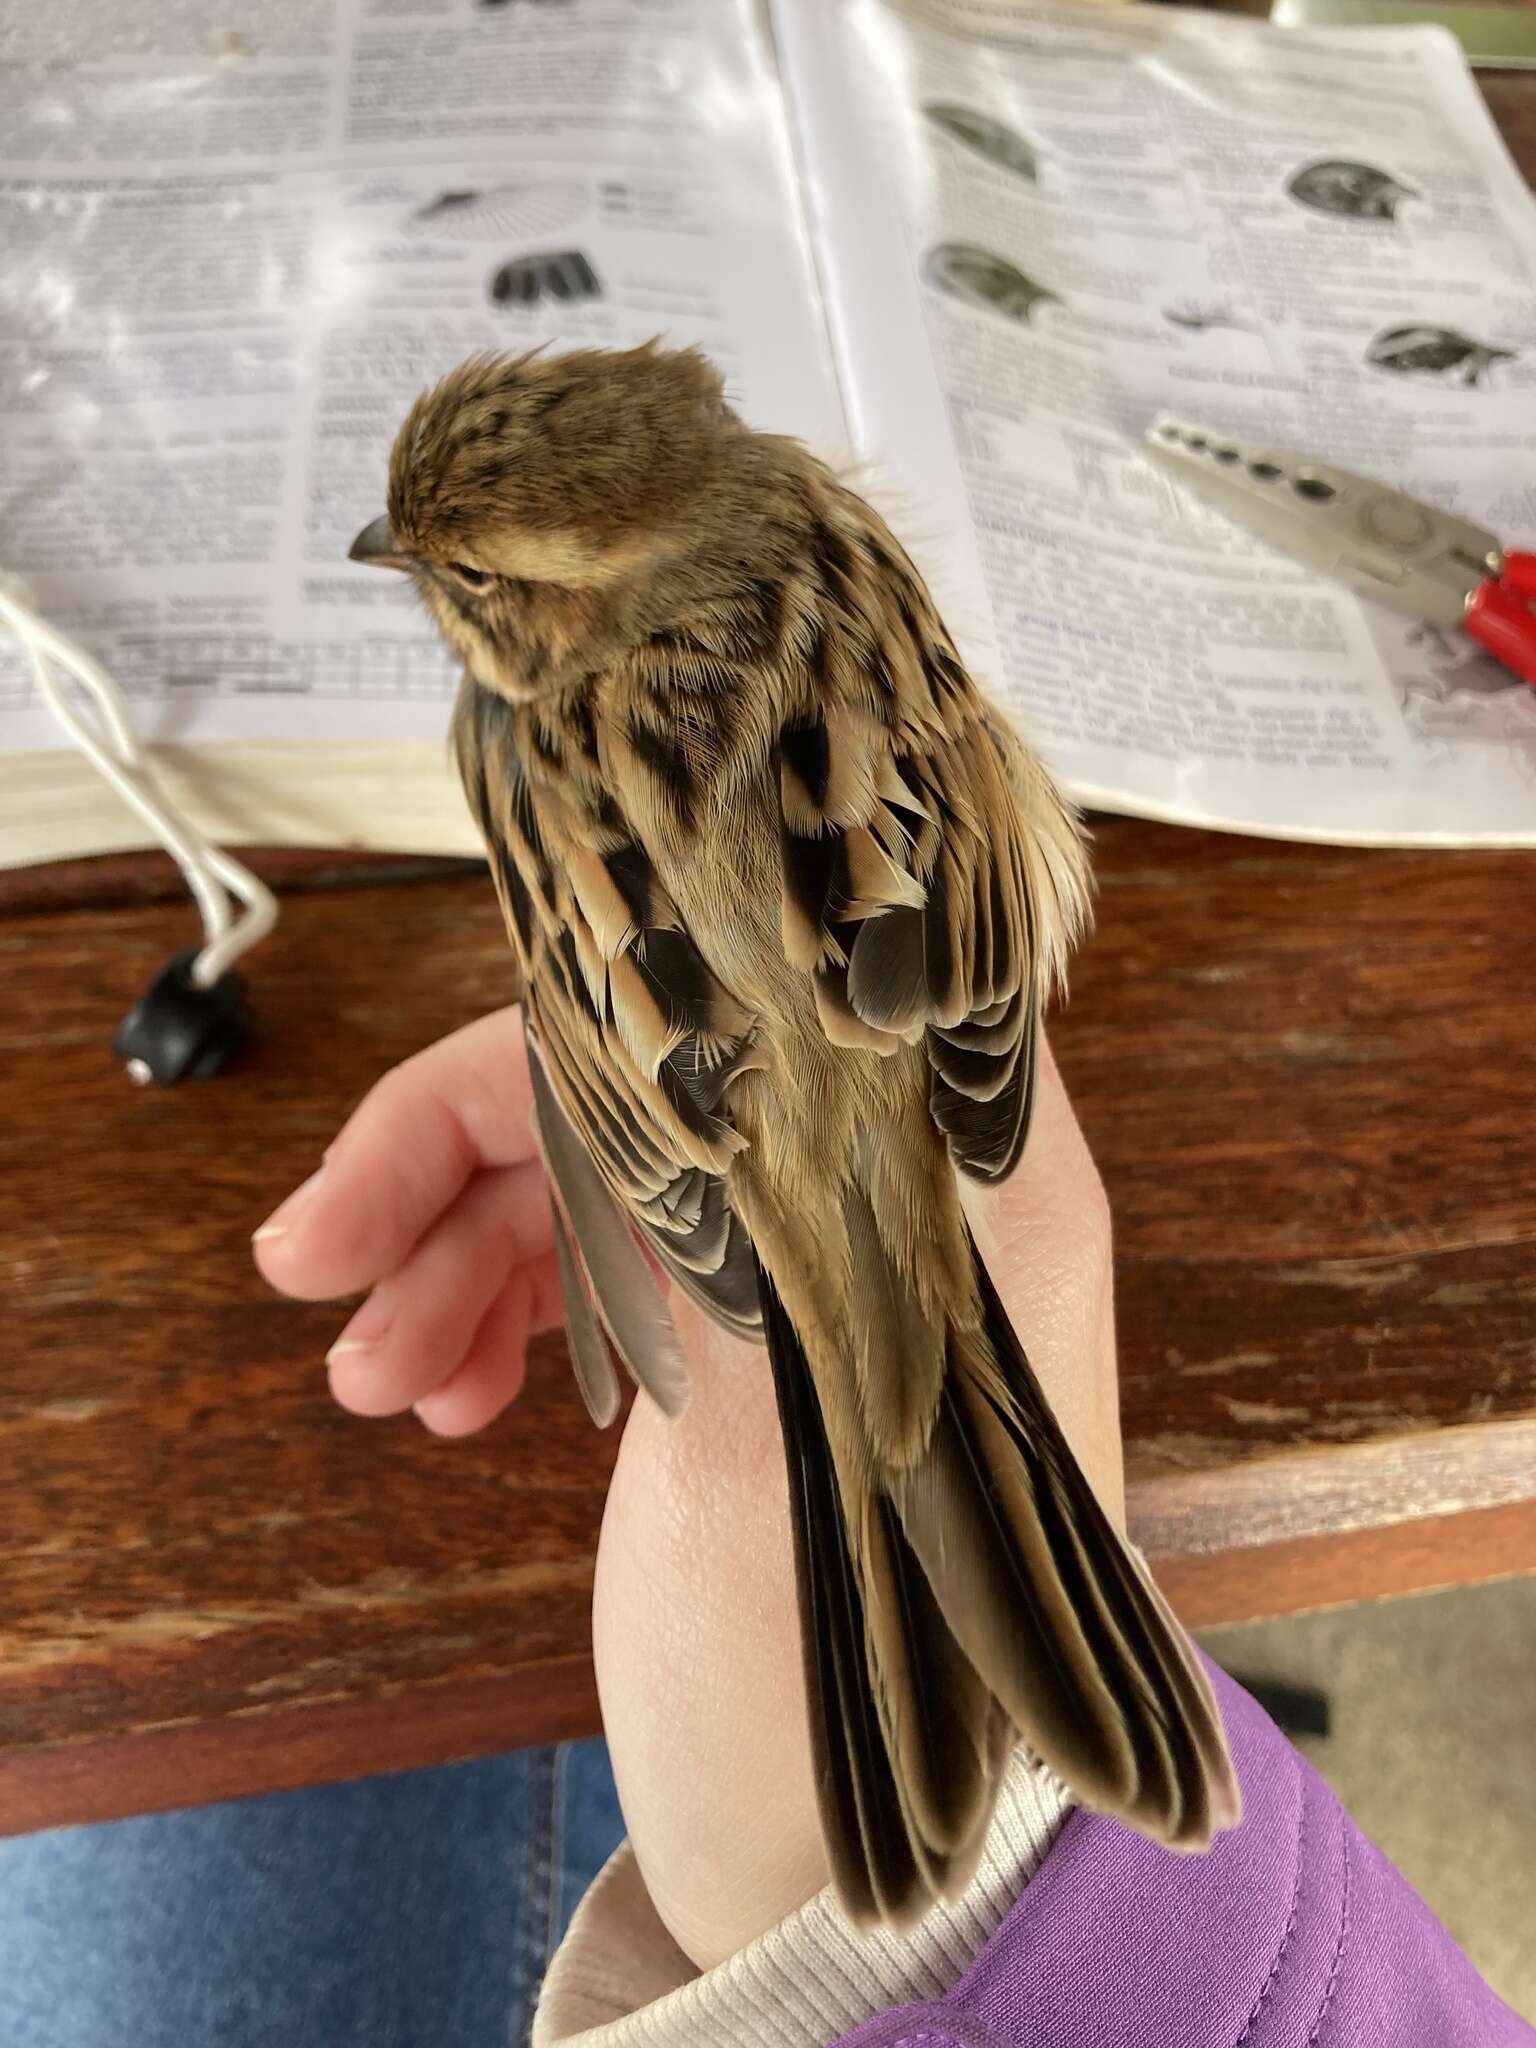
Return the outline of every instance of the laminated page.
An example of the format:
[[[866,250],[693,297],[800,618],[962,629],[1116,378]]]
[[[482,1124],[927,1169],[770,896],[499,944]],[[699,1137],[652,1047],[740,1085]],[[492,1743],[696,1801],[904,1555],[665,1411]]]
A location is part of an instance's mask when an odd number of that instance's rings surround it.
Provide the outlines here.
[[[20,574],[46,615],[87,642],[127,689],[146,740],[171,744],[172,781],[202,821],[243,835],[424,845],[473,843],[443,758],[455,670],[406,583],[345,560],[352,534],[383,507],[388,445],[415,394],[468,354],[552,345],[700,344],[722,365],[733,400],[752,422],[840,450],[846,431],[804,226],[772,44],[754,0],[247,0],[213,10],[82,4],[11,9],[0,39],[0,573]],[[15,644],[0,634],[0,861],[135,842],[138,833],[68,753],[29,762],[21,750],[63,747]],[[442,788],[435,818],[407,830],[387,816],[339,816],[323,785],[338,759],[391,771],[380,742],[414,742]],[[287,756],[177,754],[226,743],[349,747],[273,771]],[[290,770],[315,800],[290,803]]]
[[[780,10],[803,162],[851,419],[864,454],[894,477],[961,608],[955,623],[967,653],[1064,779],[1088,802],[1191,822],[1342,841],[1536,842],[1536,694],[1465,639],[1359,600],[1249,537],[1178,490],[1141,457],[1143,430],[1163,408],[1227,434],[1267,438],[1427,498],[1523,547],[1536,538],[1536,207],[1505,151],[1452,37],[1437,29],[1304,31],[1185,10],[897,0],[783,1]]]

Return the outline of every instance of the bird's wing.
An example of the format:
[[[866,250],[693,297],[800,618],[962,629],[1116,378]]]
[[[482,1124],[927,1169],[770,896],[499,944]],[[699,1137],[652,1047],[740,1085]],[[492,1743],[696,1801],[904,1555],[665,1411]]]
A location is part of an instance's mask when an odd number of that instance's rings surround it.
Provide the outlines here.
[[[1026,1134],[1033,1081],[1037,1006],[1060,972],[1086,912],[1086,868],[1076,824],[1041,768],[971,683],[912,565],[887,534],[854,531],[821,550],[817,630],[801,634],[808,651],[805,695],[777,734],[783,859],[783,938],[788,959],[813,977],[822,1026],[833,1043],[883,1050],[922,1039],[931,1064],[931,1112],[958,1167],[987,1182],[1011,1172]]]
[[[568,1302],[572,1330],[590,1329],[593,1304],[635,1378],[668,1409],[680,1401],[675,1348],[654,1346],[634,1324],[633,1301],[646,1278],[631,1224],[673,1277],[720,1322],[744,1334],[758,1334],[761,1316],[751,1247],[725,1196],[723,1174],[741,1143],[721,1102],[728,1083],[750,1058],[752,1020],[710,972],[662,885],[646,850],[581,759],[581,734],[545,738],[564,758],[522,753],[513,709],[488,690],[470,689],[460,706],[457,741],[468,794],[491,852],[494,877],[523,978],[540,1140],[556,1198],[564,1258],[584,1292]],[[593,1415],[604,1421],[617,1404],[588,1342],[575,1353]]]

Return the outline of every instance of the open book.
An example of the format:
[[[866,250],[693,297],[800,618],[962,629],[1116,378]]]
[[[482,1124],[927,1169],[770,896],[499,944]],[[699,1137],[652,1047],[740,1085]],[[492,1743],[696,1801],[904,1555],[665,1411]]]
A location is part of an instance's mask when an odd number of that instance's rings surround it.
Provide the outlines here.
[[[1140,432],[1161,407],[1305,448],[1487,522],[1512,544],[1536,541],[1536,213],[1450,37],[1437,30],[1287,31],[1201,12],[927,0],[235,0],[214,15],[91,4],[13,13],[0,57],[0,563],[120,678],[179,802],[226,840],[454,851],[476,844],[443,744],[455,675],[408,589],[344,560],[351,534],[381,508],[388,443],[415,392],[471,351],[665,337],[706,347],[746,417],[852,462],[927,572],[969,661],[1071,788],[1089,803],[1200,823],[1335,840],[1536,842],[1536,696],[1469,645],[1359,604],[1188,503],[1140,458]],[[58,736],[11,644],[0,646],[0,863],[140,844],[142,829]]]

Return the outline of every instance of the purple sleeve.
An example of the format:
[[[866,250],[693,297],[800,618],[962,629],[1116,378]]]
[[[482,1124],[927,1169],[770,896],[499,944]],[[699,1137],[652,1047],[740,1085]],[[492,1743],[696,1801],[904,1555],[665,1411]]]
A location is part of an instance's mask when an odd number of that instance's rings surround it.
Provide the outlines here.
[[[884,2013],[845,2036],[837,2048],[1314,2048],[1530,2048],[1536,2033],[1495,1997],[1411,1887],[1361,1835],[1324,1784],[1244,1691],[1211,1668],[1244,1794],[1245,1820],[1202,1857],[1178,1856],[1101,1817],[1075,1812],[1004,1923],[947,1998]]]

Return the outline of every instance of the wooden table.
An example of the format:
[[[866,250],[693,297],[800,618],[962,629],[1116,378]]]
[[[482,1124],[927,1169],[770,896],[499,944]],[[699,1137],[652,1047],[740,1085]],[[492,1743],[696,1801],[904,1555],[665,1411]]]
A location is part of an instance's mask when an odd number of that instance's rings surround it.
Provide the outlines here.
[[[312,1165],[348,1107],[389,1064],[504,999],[509,973],[490,887],[461,864],[352,862],[274,854],[257,864],[288,886],[283,924],[254,967],[262,1030],[246,1063],[214,1084],[166,1092],[129,1087],[106,1048],[115,1021],[194,923],[161,861],[92,862],[0,877],[0,1489],[0,1832],[98,1818],[445,1759],[596,1728],[587,1621],[593,1546],[615,1439],[591,1432],[552,1343],[516,1410],[481,1438],[445,1446],[408,1421],[363,1424],[330,1405],[321,1360],[339,1318],[269,1296],[248,1259],[249,1230]],[[1053,1038],[1116,1207],[1121,1362],[1132,1521],[1182,1616],[1194,1626],[1536,1569],[1536,856],[1336,851],[1106,820],[1098,824],[1099,926]],[[1536,80],[1488,81],[1501,125],[1530,164]]]
[[[4,878],[11,913],[0,919],[0,1059],[10,1110],[0,1135],[0,1482],[0,1824],[11,1831],[436,1760],[595,1728],[587,1614],[593,1546],[615,1438],[592,1433],[558,1354],[539,1360],[518,1408],[481,1438],[443,1445],[411,1422],[360,1423],[331,1406],[321,1360],[339,1317],[268,1295],[249,1263],[249,1230],[312,1165],[348,1107],[389,1064],[501,1000],[508,978],[497,910],[483,874],[429,863],[326,867],[279,857],[267,870],[310,869],[255,970],[262,1030],[246,1062],[213,1084],[135,1090],[107,1052],[111,1026],[190,927],[191,910],[159,861],[101,862]],[[1133,1524],[1184,1618],[1195,1625],[1536,1568],[1536,942],[1536,855],[1363,852],[1275,844],[1109,819],[1098,824],[1099,924],[1053,1038],[1116,1206],[1122,1374]]]

